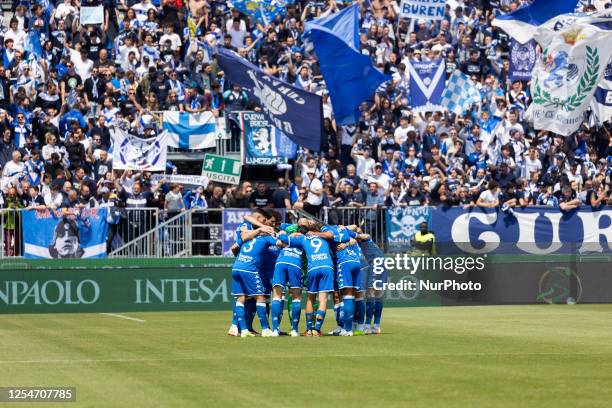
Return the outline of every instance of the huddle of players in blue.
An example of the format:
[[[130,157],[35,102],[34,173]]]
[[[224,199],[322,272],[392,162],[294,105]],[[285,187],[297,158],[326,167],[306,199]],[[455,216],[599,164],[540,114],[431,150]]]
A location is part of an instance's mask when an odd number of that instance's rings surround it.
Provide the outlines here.
[[[337,327],[328,334],[344,336],[367,334],[379,334],[382,311],[382,291],[374,289],[374,281],[386,282],[386,273],[374,275],[370,266],[375,258],[385,256],[379,247],[355,225],[348,226],[326,225],[302,217],[297,224],[281,224],[281,216],[278,212],[257,209],[246,217],[235,231],[235,244],[231,251],[237,256],[232,269],[232,294],[235,298],[232,324],[228,332],[230,336],[251,337],[256,335],[252,325],[256,313],[261,324],[261,337],[276,337],[285,333],[280,330],[285,300],[285,290],[291,298],[291,336],[298,337],[302,306],[302,288],[306,289],[307,298],[305,308],[306,329],[302,335],[320,337],[327,310],[328,296],[332,293]],[[302,276],[305,270],[305,284]]]

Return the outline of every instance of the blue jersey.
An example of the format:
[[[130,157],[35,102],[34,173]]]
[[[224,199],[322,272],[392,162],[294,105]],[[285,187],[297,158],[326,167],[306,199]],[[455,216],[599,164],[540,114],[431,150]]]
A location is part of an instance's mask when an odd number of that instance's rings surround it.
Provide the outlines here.
[[[236,228],[235,233],[235,243],[242,247],[243,241],[241,237],[241,229],[245,227],[246,227],[247,230],[253,230],[253,226],[250,222],[246,221],[244,221]]]
[[[330,252],[330,248],[327,241],[317,236],[309,235],[303,235],[291,237],[285,234],[278,236],[281,241],[291,247],[295,248],[302,249],[306,255],[308,263],[308,272],[321,268],[329,268],[333,270],[333,261]]]
[[[287,264],[296,266],[301,269],[302,265],[302,258],[303,252],[301,249],[297,248],[286,247],[281,249],[277,261],[278,264]]]
[[[350,233],[353,232],[343,226],[331,225],[324,225],[320,231],[323,232],[332,232],[334,236],[333,238],[333,242],[338,244],[339,243],[347,243],[350,239]]]
[[[336,252],[337,266],[348,262],[359,263],[360,253],[359,246],[356,244],[352,244],[341,250],[337,250]],[[338,238],[343,240],[346,239],[346,241],[341,242],[349,242],[350,238],[354,238],[358,235],[355,232],[348,229],[344,229],[341,233]]]
[[[280,248],[275,245],[269,245],[265,250],[263,254],[263,259],[261,267],[261,270],[265,272],[271,276],[272,275],[278,258],[280,253]]]
[[[269,236],[257,236],[240,247],[240,252],[235,261],[233,266],[233,270],[257,273],[267,252],[268,247],[276,244],[276,238]]]

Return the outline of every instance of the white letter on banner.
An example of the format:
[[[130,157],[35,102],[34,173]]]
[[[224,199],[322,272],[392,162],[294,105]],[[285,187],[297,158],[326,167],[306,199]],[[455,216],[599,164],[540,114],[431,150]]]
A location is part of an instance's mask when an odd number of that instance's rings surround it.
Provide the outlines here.
[[[518,221],[519,229],[519,235],[517,247],[527,253],[543,255],[557,251],[562,245],[559,238],[559,226],[560,220],[563,214],[559,212],[557,213],[553,213],[545,212],[541,214],[537,213],[528,213],[528,214],[516,212],[514,214]],[[552,237],[551,244],[546,248],[539,248],[536,243],[535,234],[535,226],[537,218],[542,215],[550,220],[552,227]]]
[[[494,250],[499,246],[500,238],[498,234],[493,231],[488,231],[481,233],[478,237],[478,239],[484,241],[485,245],[482,249],[478,249],[473,246],[470,241],[469,226],[470,220],[473,218],[484,224],[491,225],[496,222],[497,216],[496,212],[491,213],[469,212],[456,218],[456,219],[452,225],[451,232],[452,239],[456,246],[464,251],[477,254],[490,252]]]
[[[600,228],[600,221],[602,217],[608,217],[611,224],[612,224],[612,211],[607,210],[593,212],[581,211],[576,214],[582,219],[584,237],[583,240],[583,244],[579,251],[580,253],[589,252],[603,252],[603,248],[600,244],[599,239],[600,235],[604,235],[608,244],[609,250],[612,242],[612,225],[609,225],[605,228]]]

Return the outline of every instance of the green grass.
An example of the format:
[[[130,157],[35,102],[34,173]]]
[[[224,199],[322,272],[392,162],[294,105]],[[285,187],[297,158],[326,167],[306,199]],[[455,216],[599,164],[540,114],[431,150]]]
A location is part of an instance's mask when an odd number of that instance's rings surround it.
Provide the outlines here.
[[[226,334],[230,312],[132,313],[126,315],[146,320],[138,322],[100,314],[0,315],[0,386],[76,386],[78,402],[66,406],[133,407],[352,406],[449,407],[610,407],[612,393],[612,305],[578,306],[525,306],[386,309],[383,315],[383,335],[346,338],[228,338]]]

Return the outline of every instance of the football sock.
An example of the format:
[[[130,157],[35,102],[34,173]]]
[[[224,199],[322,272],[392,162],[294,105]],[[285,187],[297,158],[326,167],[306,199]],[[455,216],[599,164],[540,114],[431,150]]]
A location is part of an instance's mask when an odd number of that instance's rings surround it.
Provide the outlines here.
[[[316,313],[317,319],[316,317],[315,329],[316,331],[320,331],[324,321],[326,313],[326,311],[318,310]]]
[[[352,331],[353,322],[353,318],[355,310],[355,301],[353,296],[344,296],[343,301],[344,307],[343,305],[344,313],[344,330],[348,331]]]
[[[256,309],[259,319],[262,330],[269,329],[268,317],[267,312],[266,303],[264,302],[257,302],[256,305]]]
[[[298,327],[300,319],[301,311],[301,300],[293,300],[291,308],[291,312],[292,328],[293,330],[298,331]]]
[[[236,307],[237,302],[235,298],[233,304],[233,312],[232,325],[238,325],[238,321]],[[243,308],[243,312],[244,314],[244,310]]]
[[[364,298],[358,298],[360,299],[355,299],[355,319],[358,325],[362,325],[365,323],[366,313],[366,307]]]
[[[366,319],[365,324],[370,325],[374,314],[374,310],[375,306],[374,303],[374,299],[370,298],[368,298],[366,302]]]
[[[338,327],[341,327],[342,325],[342,321],[340,316],[342,305],[341,307],[341,303],[338,303],[334,305],[334,311],[336,322]]]
[[[306,330],[308,331],[312,330],[313,326],[313,321],[314,313],[312,312],[306,312],[305,316],[306,318]]]
[[[255,299],[250,298],[252,299],[247,299],[247,300],[244,305],[245,316],[247,329],[250,331],[253,331],[253,323],[256,312],[256,303]]]
[[[273,299],[271,306],[272,324],[272,330],[278,330],[280,323],[280,319],[282,315],[282,303],[281,299]]]
[[[380,323],[382,314],[383,306],[383,302],[381,298],[376,298],[375,302],[374,315],[374,325],[379,327]]]
[[[246,325],[245,312],[245,308],[243,304],[236,301],[235,306],[237,323],[240,330],[241,331],[246,331],[247,329]]]

